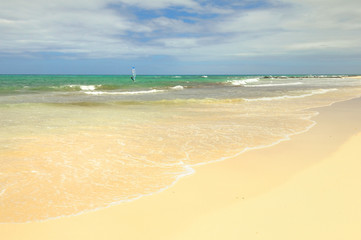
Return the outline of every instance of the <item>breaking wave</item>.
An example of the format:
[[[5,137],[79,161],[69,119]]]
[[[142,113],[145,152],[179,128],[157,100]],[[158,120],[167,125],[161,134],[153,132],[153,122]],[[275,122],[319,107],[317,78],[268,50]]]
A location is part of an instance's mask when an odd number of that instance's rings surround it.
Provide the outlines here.
[[[247,85],[245,84],[257,82],[259,81],[259,78],[252,78],[250,79],[246,79],[230,80],[226,82],[226,83],[236,86]]]

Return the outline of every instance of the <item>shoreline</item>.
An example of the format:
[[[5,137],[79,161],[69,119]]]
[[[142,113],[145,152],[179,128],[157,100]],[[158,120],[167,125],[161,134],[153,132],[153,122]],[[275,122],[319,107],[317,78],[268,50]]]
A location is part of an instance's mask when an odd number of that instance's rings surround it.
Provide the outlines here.
[[[0,237],[7,239],[115,239],[123,238],[128,239],[176,239],[184,235],[200,234],[197,238],[184,237],[178,239],[201,239],[208,226],[196,221],[224,209],[236,206],[236,212],[244,202],[253,202],[265,195],[285,185],[295,177],[322,163],[354,134],[361,132],[361,114],[354,111],[361,108],[361,97],[343,102],[338,102],[326,107],[316,108],[319,114],[310,120],[318,122],[316,126],[304,133],[291,136],[291,140],[282,142],[274,146],[245,152],[233,158],[196,167],[196,173],[182,178],[172,187],[159,193],[143,197],[135,201],[124,203],[95,211],[87,212],[79,215],[59,218],[46,221],[16,224],[0,224]],[[226,229],[230,226],[231,221],[227,219],[220,219],[217,227]],[[290,156],[296,156],[294,160],[290,161]],[[233,239],[231,235],[224,239]],[[262,206],[266,206],[264,202]]]
[[[343,78],[348,78],[357,79],[361,78],[361,75],[352,75],[354,76],[342,77]]]

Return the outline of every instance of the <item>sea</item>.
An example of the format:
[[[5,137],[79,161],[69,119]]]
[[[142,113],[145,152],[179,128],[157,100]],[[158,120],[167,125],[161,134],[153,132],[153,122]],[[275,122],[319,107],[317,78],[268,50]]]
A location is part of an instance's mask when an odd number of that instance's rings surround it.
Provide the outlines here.
[[[139,75],[134,83],[127,75],[0,75],[0,223],[21,223],[47,220],[65,216],[71,216],[131,201],[169,189],[184,176],[195,173],[197,166],[236,157],[241,161],[243,152],[272,146],[289,139],[294,135],[306,132],[317,123],[312,118],[318,114],[317,108],[361,96],[361,78],[342,75],[250,75],[167,75]]]

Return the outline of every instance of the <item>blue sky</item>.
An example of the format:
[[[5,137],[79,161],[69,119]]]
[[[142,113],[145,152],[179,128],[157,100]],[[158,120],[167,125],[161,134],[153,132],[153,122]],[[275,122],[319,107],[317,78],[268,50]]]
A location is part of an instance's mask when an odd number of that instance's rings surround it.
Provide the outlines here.
[[[269,74],[331,73],[354,74],[361,73],[361,1],[357,0],[212,0],[68,0],[10,0],[0,0],[0,74],[129,74],[132,65],[136,65],[138,74]]]

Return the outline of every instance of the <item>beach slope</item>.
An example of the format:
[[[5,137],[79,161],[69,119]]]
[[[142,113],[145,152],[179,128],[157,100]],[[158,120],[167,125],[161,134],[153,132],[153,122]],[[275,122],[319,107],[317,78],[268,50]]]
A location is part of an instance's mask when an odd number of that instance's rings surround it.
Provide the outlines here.
[[[320,114],[314,119],[318,124],[309,131],[292,137],[290,141],[283,142],[273,147],[246,152],[234,159],[198,167],[196,173],[181,180],[173,187],[161,193],[145,197],[139,200],[80,215],[39,222],[20,224],[0,224],[0,238],[10,240],[54,240],[75,239],[79,240],[106,239],[208,239],[263,239],[332,239],[361,239],[361,209],[359,205],[361,201],[361,124],[361,99],[355,99],[319,109]]]

